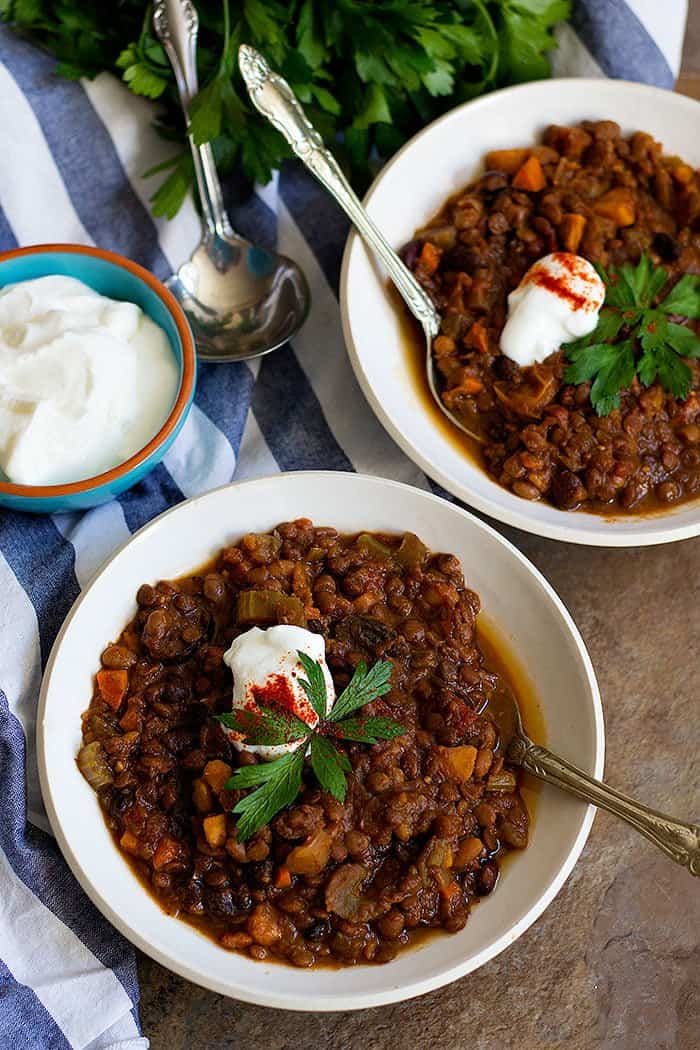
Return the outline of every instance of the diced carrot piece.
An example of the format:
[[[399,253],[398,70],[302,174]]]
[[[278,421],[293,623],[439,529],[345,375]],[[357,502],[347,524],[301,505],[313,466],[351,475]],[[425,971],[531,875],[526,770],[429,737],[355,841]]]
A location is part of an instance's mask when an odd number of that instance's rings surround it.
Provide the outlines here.
[[[483,322],[477,321],[471,327],[464,340],[466,346],[477,350],[481,353],[487,353],[489,348],[489,341],[488,332]]]
[[[120,844],[121,848],[130,853],[135,854],[138,852],[139,844],[139,840],[131,831],[127,830],[121,835]]]
[[[475,377],[468,377],[462,382],[461,387],[465,393],[471,395],[479,393],[483,388],[483,383]]]
[[[202,774],[203,780],[216,792],[223,790],[225,783],[232,775],[232,768],[229,764],[218,759],[214,759],[207,763]]]
[[[289,888],[292,884],[292,874],[286,866],[282,865],[277,869],[274,879],[274,884],[276,888]]]
[[[483,385],[481,381],[475,377],[468,376],[457,386],[448,391],[445,396],[450,395],[450,399],[453,403],[465,395],[470,396],[477,394],[483,389]]]
[[[179,857],[181,850],[181,846],[178,841],[166,835],[160,840],[153,856],[152,863],[153,868],[157,871],[163,868]]]
[[[434,245],[426,240],[421,251],[418,262],[424,272],[428,274],[432,274],[437,270],[440,260],[442,252]]]
[[[438,891],[443,900],[448,901],[456,896],[461,895],[461,890],[458,883],[453,881],[446,885],[447,886],[438,885]]]
[[[513,148],[509,149],[494,150],[487,153],[485,161],[487,170],[497,170],[509,175],[515,174],[527,160],[531,152],[529,148]]]
[[[124,698],[128,689],[128,672],[124,670],[109,670],[103,669],[97,673],[96,678],[101,697],[106,703],[116,711]]]
[[[574,253],[578,250],[587,221],[585,217],[577,213],[566,213],[559,226],[559,232],[561,236],[563,245],[566,251]]]
[[[467,780],[472,776],[477,754],[477,749],[471,745],[451,746],[440,746],[435,748],[443,769],[452,777],[459,780]]]
[[[593,204],[593,209],[598,215],[611,220],[619,227],[631,226],[635,221],[636,213],[634,197],[630,189],[626,187],[615,187],[606,193]]]
[[[514,176],[512,184],[514,188],[533,192],[537,192],[543,189],[546,184],[546,179],[540,162],[536,156],[530,156],[520,168]]]
[[[226,815],[222,813],[206,817],[203,821],[203,829],[208,845],[214,848],[218,848],[224,845],[227,837],[226,824]]]

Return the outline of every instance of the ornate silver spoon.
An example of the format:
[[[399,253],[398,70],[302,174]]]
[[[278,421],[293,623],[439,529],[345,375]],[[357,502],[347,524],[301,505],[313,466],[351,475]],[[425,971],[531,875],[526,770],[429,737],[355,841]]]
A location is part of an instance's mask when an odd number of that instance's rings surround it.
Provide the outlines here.
[[[353,191],[334,156],[324,145],[319,134],[309,121],[288,83],[280,76],[272,71],[264,57],[255,49],[243,44],[239,49],[239,66],[253,104],[282,134],[296,155],[332,195],[345,212],[365,243],[377,253],[399,293],[422,328],[425,341],[425,368],[431,394],[442,413],[457,427],[479,441],[483,440],[445,406],[439,394],[439,384],[432,353],[432,342],[440,328],[440,316],[428,295],[386,240]]]
[[[672,859],[688,869],[692,875],[700,876],[700,826],[683,822],[644,805],[597,780],[532,741],[524,730],[515,698],[503,691],[498,694],[497,711],[495,704],[490,704],[499,725],[501,746],[509,761],[549,784],[609,812],[629,824],[657,846]]]
[[[204,222],[202,239],[190,258],[166,283],[180,301],[193,329],[199,358],[209,361],[229,361],[257,357],[276,349],[294,335],[307,317],[310,297],[306,279],[297,264],[287,258],[254,245],[233,231],[224,207],[222,192],[210,143],[197,147],[190,135],[189,139]],[[197,92],[196,46],[199,16],[190,0],[156,0],[153,15],[154,30],[163,45],[172,66],[186,121],[190,102]]]

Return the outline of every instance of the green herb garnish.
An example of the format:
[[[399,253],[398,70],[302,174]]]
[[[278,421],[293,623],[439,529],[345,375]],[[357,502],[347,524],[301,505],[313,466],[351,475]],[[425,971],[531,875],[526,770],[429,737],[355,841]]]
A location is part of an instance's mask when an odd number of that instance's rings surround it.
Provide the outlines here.
[[[690,327],[669,320],[673,315],[694,320],[700,318],[700,277],[689,274],[683,275],[662,300],[658,301],[668,281],[668,271],[653,264],[645,252],[636,267],[626,264],[606,270],[596,267],[606,286],[606,296],[597,327],[591,334],[563,347],[570,363],[564,373],[564,381],[577,384],[593,380],[590,399],[598,415],[604,416],[620,406],[620,391],[629,388],[635,376],[648,388],[657,378],[661,386],[679,400],[684,400],[691,390],[692,372],[682,358],[700,358],[700,339]]]
[[[309,742],[311,767],[322,788],[342,803],[346,793],[346,775],[352,768],[346,755],[333,744],[332,738],[370,744],[402,735],[407,731],[401,724],[385,716],[347,717],[389,691],[392,667],[390,661],[378,661],[369,671],[364,661],[358,665],[350,682],[337,698],[330,715],[326,717],[328,699],[324,675],[318,663],[306,654],[297,652],[307,676],[300,683],[320,721],[314,730],[290,712],[269,707],[256,711],[236,710],[216,717],[224,726],[242,734],[248,744],[272,746],[300,742],[296,751],[269,762],[239,768],[224,786],[229,790],[257,789],[238,801],[233,810],[238,815],[237,836],[239,841],[245,841],[287,805],[294,801],[301,789],[304,762]]]
[[[200,23],[198,57],[201,88],[190,109],[192,131],[197,143],[211,140],[219,169],[225,175],[242,170],[250,180],[264,183],[290,152],[283,138],[250,104],[235,63],[239,44],[252,44],[287,79],[328,144],[337,151],[359,192],[369,184],[378,166],[426,123],[463,101],[504,85],[548,77],[551,71],[546,54],[556,46],[552,28],[571,14],[568,0],[370,0],[196,0]],[[89,0],[0,0],[0,20],[17,27],[58,58],[57,73],[70,78],[93,77],[105,70],[121,75],[133,93],[160,100],[159,131],[175,144],[170,173],[153,197],[154,214],[173,216],[178,210],[194,178],[173,73],[151,25],[152,5],[138,0],[121,0],[117,5]]]

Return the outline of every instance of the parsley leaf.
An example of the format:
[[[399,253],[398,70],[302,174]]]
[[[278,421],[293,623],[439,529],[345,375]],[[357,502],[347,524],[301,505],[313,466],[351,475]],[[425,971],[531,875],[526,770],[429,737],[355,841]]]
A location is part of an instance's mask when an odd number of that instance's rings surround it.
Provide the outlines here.
[[[167,160],[145,172],[143,177],[148,178],[170,169],[170,173],[152,195],[150,199],[153,213],[156,217],[163,216],[171,219],[176,215],[189,191],[192,177],[192,164],[191,153],[187,152]]]
[[[654,267],[649,256],[643,253],[637,266],[633,266],[629,263],[624,264],[607,279],[611,281],[606,301],[614,306],[643,308],[650,305],[668,279],[667,271],[662,267]]]
[[[674,286],[670,293],[659,305],[659,309],[669,314],[675,314],[694,319],[700,318],[700,276],[685,273]]]
[[[620,392],[630,386],[636,374],[646,387],[658,380],[662,387],[680,401],[688,397],[692,384],[692,372],[682,357],[700,358],[700,339],[692,328],[670,321],[669,315],[700,318],[700,276],[685,274],[662,301],[654,305],[668,282],[667,270],[655,266],[645,252],[636,267],[628,263],[607,272],[598,266],[598,272],[606,284],[606,298],[596,329],[587,336],[564,347],[569,363],[563,375],[566,382],[578,384],[593,380],[590,395],[591,402],[599,415],[603,416],[620,407]]]
[[[556,47],[556,42],[550,30],[553,25],[569,16],[569,4],[564,0],[502,0],[500,13],[501,27],[499,34],[501,75],[506,74],[513,83],[548,77],[550,69],[545,54]]]
[[[351,772],[352,768],[346,755],[338,751],[326,737],[318,734],[313,734],[311,742],[311,762],[312,768],[322,788],[342,803],[345,799],[346,791],[346,781],[345,774]]]
[[[160,69],[147,59],[140,48],[136,44],[132,44],[121,53],[116,62],[117,67],[123,69],[123,79],[134,93],[153,99],[160,98],[167,86],[167,72],[164,67]]]
[[[266,824],[282,809],[295,800],[302,786],[302,773],[304,761],[304,748],[301,747],[292,753],[277,759],[273,762],[252,767],[241,767],[227,783],[226,787],[235,790],[247,786],[250,779],[243,774],[250,768],[264,773],[264,781],[260,787],[237,802],[232,811],[239,816],[236,831],[237,839],[242,842],[248,839],[261,827]]]
[[[364,662],[358,664],[352,679],[337,699],[333,707],[330,717],[331,721],[336,722],[344,718],[356,710],[390,691],[391,683],[392,665],[390,661],[377,661],[369,672]]]
[[[601,367],[591,389],[591,399],[599,415],[607,415],[614,409],[619,407],[621,389],[629,387],[635,374],[635,365],[634,350],[631,342],[627,340],[611,348],[614,352]]]
[[[313,0],[303,0],[297,21],[296,40],[299,51],[312,69],[316,69],[322,66],[328,58],[328,52],[319,30],[315,14]]]
[[[309,108],[309,115],[328,143],[342,156],[356,189],[362,193],[384,161],[425,124],[466,99],[508,84],[550,75],[548,54],[555,45],[552,27],[570,15],[570,0],[375,0],[240,0],[198,0],[199,30],[198,69],[201,91],[190,107],[194,134],[199,143],[214,132],[224,176],[242,169],[247,179],[264,183],[290,152],[281,135],[250,107],[235,61],[239,43],[253,44],[284,75]],[[116,4],[62,0],[0,0],[0,20],[11,24],[57,58],[57,73],[73,78],[115,71],[133,92],[160,101],[160,130],[182,146],[185,134],[174,77],[151,27],[152,5],[138,0],[121,0]],[[152,204],[158,215],[174,215],[194,177],[191,167],[175,171]]]
[[[391,739],[403,735],[407,732],[406,727],[395,721],[383,716],[373,716],[366,718],[348,718],[334,725],[334,733],[339,738],[373,745],[382,739]]]
[[[227,728],[241,734],[245,738],[245,742],[252,745],[275,746],[294,742],[305,739],[309,734],[309,726],[293,714],[275,710],[269,707],[262,707],[257,711],[239,709],[216,716],[217,720]]]
[[[657,361],[658,377],[663,387],[679,400],[684,400],[689,394],[692,382],[692,373],[686,364],[669,348],[664,348],[657,352]]]
[[[327,710],[327,693],[325,677],[319,663],[305,653],[298,651],[297,655],[307,675],[307,679],[300,679],[299,683],[304,690],[314,711],[321,719],[325,718]]]
[[[574,361],[565,369],[564,378],[567,383],[579,384],[593,379],[600,369],[607,365],[616,356],[616,346],[603,343],[597,343],[571,353]]]
[[[614,341],[621,329],[625,319],[622,314],[605,306],[601,311],[598,323],[594,331],[569,345],[568,357],[573,358],[579,355],[581,351],[595,345]]]

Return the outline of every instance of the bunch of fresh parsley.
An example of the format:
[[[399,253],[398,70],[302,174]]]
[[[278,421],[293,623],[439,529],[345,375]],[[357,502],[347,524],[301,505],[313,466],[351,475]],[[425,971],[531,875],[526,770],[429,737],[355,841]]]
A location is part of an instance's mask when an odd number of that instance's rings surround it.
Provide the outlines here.
[[[198,143],[211,140],[222,174],[242,169],[248,179],[264,183],[289,152],[283,138],[250,105],[235,62],[240,43],[250,43],[262,51],[270,62],[290,82],[312,120],[338,154],[358,191],[365,188],[377,167],[420,127],[453,105],[502,85],[546,77],[550,71],[546,53],[556,45],[550,29],[570,14],[570,0],[239,0],[195,0],[200,19],[199,60],[201,90],[192,108],[192,130]],[[140,0],[0,0],[0,18],[25,32],[59,58],[58,73],[71,78],[92,77],[104,70],[120,73],[132,91],[163,103],[159,127],[165,136],[179,142],[185,137],[173,76],[164,53],[151,28],[151,8]],[[161,170],[172,169],[153,199],[154,214],[172,216],[177,212],[193,178],[189,151],[181,150]]]
[[[647,254],[643,253],[636,268],[629,263],[609,271],[596,267],[606,286],[606,297],[597,326],[591,334],[566,346],[564,351],[571,362],[564,372],[565,382],[577,384],[593,380],[590,397],[597,414],[603,417],[620,406],[620,391],[629,388],[636,374],[644,386],[649,386],[656,380],[677,399],[684,400],[691,390],[692,372],[682,358],[700,358],[700,340],[691,328],[673,321],[672,317],[700,319],[700,277],[686,273],[662,299],[669,273],[663,268],[654,266]]]
[[[343,803],[346,792],[346,775],[352,768],[346,755],[335,747],[332,738],[370,744],[406,733],[405,727],[382,715],[363,717],[355,713],[389,691],[392,667],[390,661],[378,661],[369,671],[364,661],[358,665],[350,682],[338,697],[329,715],[326,683],[320,666],[304,652],[297,653],[307,675],[300,683],[320,720],[314,730],[292,713],[278,708],[266,707],[254,712],[238,710],[218,716],[218,720],[226,727],[242,734],[247,744],[273,746],[298,742],[298,747],[292,752],[269,762],[239,768],[225,786],[232,790],[257,789],[239,800],[232,811],[238,815],[237,839],[244,842],[284,807],[294,801],[302,788],[302,775],[306,754],[309,749],[311,768],[322,788]]]

